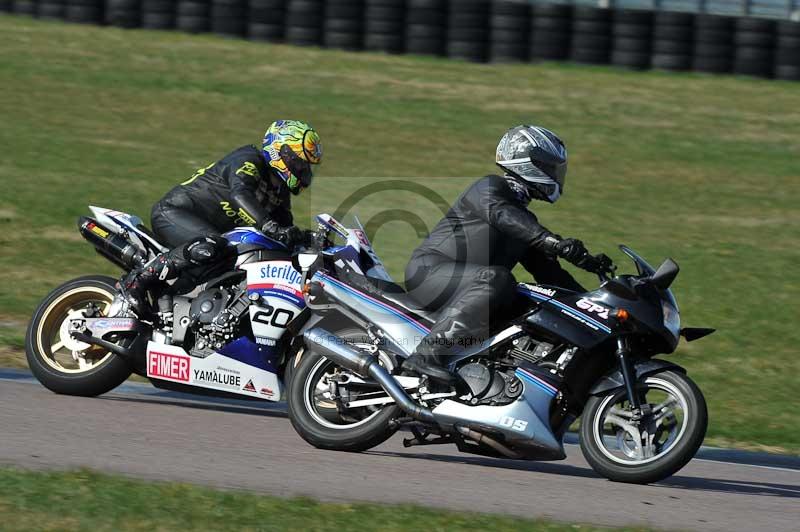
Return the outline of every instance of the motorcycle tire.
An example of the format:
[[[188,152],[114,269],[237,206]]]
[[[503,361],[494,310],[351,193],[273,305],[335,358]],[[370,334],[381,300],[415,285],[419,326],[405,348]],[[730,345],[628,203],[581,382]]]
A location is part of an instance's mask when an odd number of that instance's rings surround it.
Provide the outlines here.
[[[289,379],[287,399],[290,422],[301,437],[316,448],[352,452],[361,452],[381,444],[393,435],[398,430],[390,425],[390,421],[400,415],[400,408],[391,402],[367,420],[363,420],[348,428],[335,428],[332,416],[338,416],[337,408],[329,408],[330,412],[316,412],[317,416],[309,412],[306,397],[310,391],[309,387],[314,383],[309,383],[327,360],[321,355],[306,347],[298,359],[288,361],[293,365]],[[346,340],[356,340],[364,336],[364,332],[357,329],[349,328],[336,331],[337,336]]]
[[[637,484],[647,484],[657,482],[672,475],[683,467],[693,458],[703,441],[707,428],[708,418],[706,402],[701,391],[689,377],[679,372],[669,370],[645,377],[643,382],[648,385],[664,386],[677,391],[685,401],[684,416],[688,417],[685,422],[677,439],[663,456],[646,459],[643,464],[625,463],[624,459],[612,459],[604,444],[597,440],[606,438],[596,429],[599,419],[613,397],[624,393],[617,389],[600,396],[593,396],[588,400],[581,417],[580,444],[583,454],[590,466],[599,474],[613,481]]]
[[[127,361],[115,354],[108,352],[102,356],[97,364],[85,370],[77,370],[63,367],[56,360],[52,351],[54,346],[63,341],[50,344],[56,331],[53,327],[60,328],[68,313],[84,308],[91,302],[111,302],[116,292],[115,285],[117,280],[106,276],[93,275],[81,277],[67,282],[52,291],[39,305],[34,313],[27,330],[25,343],[27,361],[34,376],[48,389],[58,394],[92,397],[103,394],[116,388],[131,375],[132,369]]]

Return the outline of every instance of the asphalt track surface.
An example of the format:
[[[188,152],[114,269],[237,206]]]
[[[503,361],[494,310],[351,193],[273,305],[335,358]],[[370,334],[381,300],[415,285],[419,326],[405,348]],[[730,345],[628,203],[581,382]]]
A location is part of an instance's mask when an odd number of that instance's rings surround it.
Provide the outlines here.
[[[81,398],[53,395],[23,372],[0,371],[0,463],[36,469],[64,469],[85,467],[147,479],[183,481],[217,487],[243,489],[283,496],[303,495],[329,501],[367,501],[385,503],[412,503],[444,508],[609,525],[642,525],[671,530],[753,531],[800,531],[800,465],[788,459],[783,467],[760,466],[695,459],[677,475],[657,485],[637,486],[609,482],[596,475],[584,461],[577,445],[567,445],[568,460],[558,462],[519,462],[459,454],[449,446],[403,448],[401,433],[368,453],[354,454],[315,450],[295,434],[280,404],[211,400],[156,390],[147,384],[127,384],[100,398]],[[424,523],[415,523],[409,515],[409,528],[424,528]]]

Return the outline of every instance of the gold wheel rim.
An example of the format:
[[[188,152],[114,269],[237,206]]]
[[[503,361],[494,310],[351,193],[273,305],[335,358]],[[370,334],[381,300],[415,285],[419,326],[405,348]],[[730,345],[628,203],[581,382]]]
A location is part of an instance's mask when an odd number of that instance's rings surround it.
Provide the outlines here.
[[[70,338],[64,338],[64,323],[94,304],[98,306],[103,314],[107,312],[115,295],[109,290],[92,286],[84,286],[67,291],[50,303],[43,313],[38,325],[36,335],[36,347],[43,360],[52,368],[61,373],[78,374],[93,370],[104,363],[112,356],[111,352],[95,346],[82,347],[87,345]],[[83,348],[74,352],[69,346]]]

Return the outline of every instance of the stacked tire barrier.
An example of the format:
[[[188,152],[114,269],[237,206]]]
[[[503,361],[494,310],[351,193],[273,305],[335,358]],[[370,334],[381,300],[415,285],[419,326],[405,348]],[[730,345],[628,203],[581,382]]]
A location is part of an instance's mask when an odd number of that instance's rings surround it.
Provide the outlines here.
[[[447,24],[447,0],[407,0],[406,23],[406,52],[412,54],[443,55],[445,51]]]
[[[156,29],[163,30],[175,28],[175,15],[176,3],[172,0],[142,0],[141,8],[142,12],[142,27],[148,29]]]
[[[701,72],[718,73],[731,72],[733,64],[733,49],[734,18],[711,15],[699,15],[695,18],[694,31],[694,41],[692,70]]]
[[[66,6],[64,0],[40,0],[36,6],[36,16],[43,19],[61,19],[65,18]]]
[[[612,9],[524,0],[0,0],[0,12],[126,28],[171,29],[194,33],[210,32],[240,38],[345,49],[444,56],[470,61],[515,62],[566,61],[593,64],[609,64],[632,69],[655,69],[735,74],[800,81],[800,22],[759,18],[626,9]]]
[[[690,70],[692,63],[694,24],[694,15],[687,13],[667,12],[661,11],[654,14],[651,64],[652,68],[667,70]]]
[[[735,50],[734,50],[733,73],[764,77],[770,77],[773,71],[775,28],[774,21],[764,19],[746,18],[736,19],[734,39]]]
[[[211,27],[210,20],[211,7],[208,0],[179,0],[177,4],[176,17],[176,27],[178,30],[190,33],[201,33],[210,31]]]
[[[287,4],[286,0],[249,0],[249,9],[247,35],[249,39],[276,42],[281,42],[285,39],[286,16],[286,8]]]
[[[647,11],[620,9],[613,13],[613,23],[611,32],[613,37],[611,48],[611,64],[636,69],[645,69],[650,66],[651,56],[651,37],[653,29],[653,13]]]
[[[141,9],[140,0],[106,0],[105,20],[107,24],[124,28],[136,28],[141,26]]]
[[[580,63],[595,64],[609,64],[611,37],[611,10],[605,9],[581,6],[574,6],[573,13],[571,49],[570,60]]]
[[[489,26],[490,43],[489,48],[489,59],[493,62],[524,62],[528,60],[530,49],[529,45],[530,25],[530,5],[526,2],[506,0],[497,0],[491,3]]]
[[[490,0],[450,0],[448,8],[448,19],[446,52],[448,57],[456,59],[479,62],[485,62],[488,58],[489,24]]]
[[[23,15],[36,16],[36,2],[33,0],[14,0],[12,6],[11,12],[16,14]]]
[[[406,9],[405,0],[366,0],[364,15],[364,49],[371,51],[379,51],[389,53],[401,53],[405,47],[405,23]]]
[[[286,41],[291,44],[303,46],[317,46],[322,44],[324,15],[325,2],[322,0],[288,0],[286,19]]]
[[[777,22],[776,31],[775,74],[775,78],[786,80],[800,80],[800,24],[786,21]]]
[[[210,19],[211,31],[216,34],[234,37],[245,37],[247,30],[248,0],[211,0]]]
[[[532,61],[545,60],[566,60],[569,56],[572,29],[572,7],[567,5],[538,3],[531,6],[531,26],[530,57]]]
[[[68,0],[66,5],[65,14],[65,19],[70,22],[90,24],[100,24],[104,19],[104,4],[103,0]]]
[[[325,7],[325,16],[324,23],[323,44],[328,47],[350,50],[359,50],[363,48],[363,24],[364,4],[363,0],[327,0]]]

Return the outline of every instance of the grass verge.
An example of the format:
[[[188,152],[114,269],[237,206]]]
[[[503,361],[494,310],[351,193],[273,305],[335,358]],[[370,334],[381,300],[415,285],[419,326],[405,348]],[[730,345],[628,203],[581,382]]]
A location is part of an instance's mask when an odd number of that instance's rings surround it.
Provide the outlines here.
[[[533,205],[541,221],[558,233],[582,238],[593,251],[613,251],[615,243],[626,243],[655,262],[671,255],[683,268],[674,287],[685,325],[717,327],[718,334],[680,348],[673,360],[687,367],[709,399],[711,439],[752,446],[774,446],[800,452],[800,410],[794,408],[800,344],[800,284],[795,273],[800,259],[800,112],[800,86],[795,83],[693,74],[635,73],[612,68],[565,65],[481,65],[412,56],[396,57],[252,43],[215,37],[61,24],[0,15],[0,83],[0,143],[6,155],[0,168],[0,314],[23,324],[48,290],[67,279],[87,273],[116,273],[76,234],[75,220],[91,203],[148,216],[150,205],[174,185],[236,146],[257,141],[270,120],[289,116],[310,120],[321,133],[327,154],[313,189],[296,201],[298,219],[307,224],[311,213],[334,210],[354,189],[393,176],[411,176],[450,202],[473,178],[494,171],[492,157],[497,140],[508,126],[532,121],[552,128],[565,138],[572,158],[566,193],[557,206]],[[355,206],[368,222],[390,207],[395,216],[376,225],[375,244],[394,276],[401,279],[406,259],[422,235],[409,224],[408,212],[419,213],[428,228],[437,214],[426,197],[389,190]],[[631,266],[619,253],[611,255],[627,269]],[[596,283],[588,276],[577,272],[584,284]]]
[[[435,531],[468,531],[491,530],[553,532],[613,530],[591,525],[565,524],[492,515],[444,511],[406,505],[345,504],[323,503],[304,498],[286,499],[236,491],[223,491],[183,484],[146,482],[85,471],[48,473],[23,471],[15,469],[0,469],[0,522],[4,530],[25,531],[61,530],[78,531],[193,531],[283,531],[396,531],[422,528]],[[615,528],[614,530],[644,532],[644,528]]]

